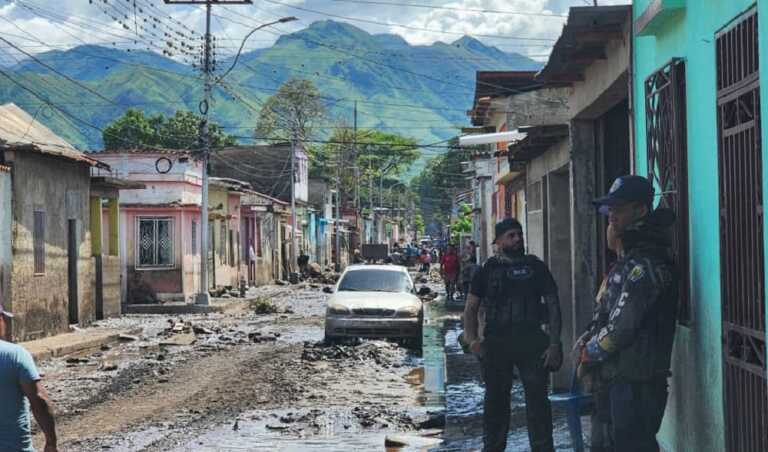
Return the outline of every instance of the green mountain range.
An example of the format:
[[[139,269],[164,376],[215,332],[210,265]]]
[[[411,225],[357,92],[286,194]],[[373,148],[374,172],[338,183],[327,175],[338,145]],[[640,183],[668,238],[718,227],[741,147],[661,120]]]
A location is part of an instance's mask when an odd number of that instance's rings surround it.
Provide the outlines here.
[[[416,138],[419,143],[434,143],[456,135],[460,127],[467,124],[466,112],[471,106],[476,70],[530,70],[539,68],[539,63],[521,55],[506,53],[466,36],[450,44],[440,42],[427,46],[412,46],[396,34],[373,35],[346,23],[321,20],[298,32],[281,36],[273,46],[243,54],[234,70],[214,90],[214,101],[211,106],[213,120],[244,142],[251,142],[260,104],[290,77],[311,79],[323,94],[330,114],[320,132],[326,136],[340,120],[352,125],[354,100],[358,100],[358,127],[376,128]],[[141,109],[148,113],[172,114],[178,109],[197,111],[202,94],[202,79],[195,69],[155,53],[135,50],[129,51],[94,45],[84,45],[64,51],[52,51],[35,55],[44,65],[30,59],[3,70],[4,76],[0,76],[0,103],[14,102],[63,137],[81,149],[99,150],[102,146],[100,129],[131,107]],[[231,64],[231,58],[217,61],[216,70],[222,74]],[[425,158],[440,151],[425,149]]]

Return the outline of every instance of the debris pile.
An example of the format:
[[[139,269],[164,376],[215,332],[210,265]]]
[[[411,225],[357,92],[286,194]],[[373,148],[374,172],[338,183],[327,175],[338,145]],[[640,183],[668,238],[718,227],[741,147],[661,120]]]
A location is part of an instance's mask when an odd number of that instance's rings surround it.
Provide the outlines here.
[[[331,271],[327,271],[323,273],[316,275],[312,275],[308,280],[309,284],[326,285],[335,285],[338,281],[340,277],[339,273]]]
[[[278,312],[278,307],[273,303],[271,299],[265,296],[260,296],[250,302],[250,309],[252,310],[257,314],[273,314]]]
[[[302,360],[310,362],[323,361],[334,361],[350,359],[360,361],[372,361],[381,366],[388,366],[395,361],[399,354],[397,347],[393,344],[378,341],[372,342],[364,342],[358,345],[331,345],[321,341],[316,343],[308,342],[304,342],[304,349],[302,353]]]

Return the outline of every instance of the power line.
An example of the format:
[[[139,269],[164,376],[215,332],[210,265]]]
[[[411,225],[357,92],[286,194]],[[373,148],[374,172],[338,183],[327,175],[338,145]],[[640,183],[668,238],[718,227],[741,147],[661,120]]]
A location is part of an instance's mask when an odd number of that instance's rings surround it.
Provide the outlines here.
[[[442,10],[466,12],[474,12],[486,14],[514,15],[561,18],[566,18],[566,15],[551,13],[546,13],[510,11],[476,8],[471,8],[453,7],[434,5],[396,2],[373,1],[359,0],[332,0],[338,2],[390,6],[401,6],[417,8],[421,8],[435,10]]]
[[[466,36],[465,32],[456,32],[418,27],[400,24],[383,22],[367,19],[352,17],[338,15],[293,5],[272,0],[263,0],[267,2],[298,10],[335,18],[371,24],[421,31],[425,31],[434,33]],[[519,40],[526,41],[554,41],[554,38],[515,37],[515,36],[494,35],[484,34],[474,34],[474,36],[481,37],[499,39]]]

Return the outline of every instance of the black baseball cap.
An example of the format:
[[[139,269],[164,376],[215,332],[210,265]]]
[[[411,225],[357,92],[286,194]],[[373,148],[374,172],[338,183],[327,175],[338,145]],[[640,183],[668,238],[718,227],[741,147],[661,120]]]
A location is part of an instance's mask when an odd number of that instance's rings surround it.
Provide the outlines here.
[[[607,207],[633,202],[639,202],[651,207],[653,203],[654,193],[654,188],[647,178],[637,175],[628,175],[619,177],[615,180],[610,189],[608,194],[593,201],[593,204],[599,207],[601,212],[605,213]]]

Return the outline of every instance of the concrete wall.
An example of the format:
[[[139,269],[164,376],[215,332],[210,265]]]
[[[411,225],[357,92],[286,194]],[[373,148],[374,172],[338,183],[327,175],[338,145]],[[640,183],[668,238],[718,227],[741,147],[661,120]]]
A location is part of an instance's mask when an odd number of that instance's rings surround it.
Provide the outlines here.
[[[637,37],[635,41],[633,86],[635,99],[636,165],[638,173],[647,175],[647,164],[645,107],[640,100],[644,98],[644,80],[674,57],[686,58],[688,163],[689,181],[689,223],[690,297],[692,301],[691,326],[678,326],[672,363],[671,393],[660,436],[663,446],[668,450],[724,451],[723,382],[722,365],[720,259],[718,244],[720,240],[718,205],[718,156],[715,33],[756,3],[752,0],[697,0],[687,2],[684,14],[672,20],[655,36]],[[768,47],[765,37],[768,2],[759,0],[760,58],[762,64],[768,61]],[[637,0],[632,8],[636,20],[650,4],[649,0]],[[768,99],[768,73],[764,69],[761,73],[761,98]],[[763,199],[768,199],[768,178],[763,178]],[[768,131],[762,126],[762,143],[768,142]],[[762,102],[762,118],[768,114],[767,102]],[[768,159],[763,158],[763,173],[768,175]]]
[[[278,276],[275,272],[276,264],[279,262],[280,254],[279,238],[277,234],[277,230],[278,226],[275,215],[268,213],[260,213],[256,215],[258,221],[256,226],[260,228],[260,234],[262,246],[262,253],[261,257],[257,257],[256,268],[256,284],[263,285],[272,283]]]
[[[569,117],[568,110],[568,99],[572,92],[572,88],[546,88],[513,95],[506,98],[506,121],[510,130],[514,130],[520,127],[527,126],[552,125],[563,124],[567,122]]]
[[[12,179],[9,167],[0,166],[0,303],[7,304],[10,300],[10,290],[12,266],[12,203]]]
[[[627,22],[624,28],[624,38],[620,40],[612,40],[607,42],[605,51],[606,59],[595,59],[584,71],[584,81],[574,83],[568,98],[569,118],[579,117],[583,119],[596,117],[604,113],[621,100],[627,97],[629,87],[628,78],[628,69],[630,61],[630,51],[631,47],[630,32],[631,23]]]
[[[145,183],[146,188],[138,190],[125,190],[120,193],[120,204],[164,204],[176,202],[182,204],[201,204],[201,194],[202,168],[199,162],[191,160],[184,162],[179,162],[176,156],[166,156],[162,154],[104,154],[98,156],[99,160],[110,165],[116,174],[127,179]],[[155,168],[155,162],[162,157],[167,157],[174,161],[171,170],[166,174],[159,174]]]
[[[120,258],[116,256],[102,255],[103,283],[103,314],[105,318],[119,317],[121,314],[121,294],[120,289],[121,283],[120,270]]]
[[[76,219],[77,233],[76,237],[77,247],[78,323],[83,326],[95,319],[95,306],[93,294],[94,275],[90,231],[89,193],[90,189],[90,174],[88,165],[58,158],[27,152],[19,152],[12,156],[6,151],[6,159],[11,157],[13,161],[13,207],[14,219],[12,243],[14,258],[12,276],[10,308],[16,316],[13,325],[13,337],[17,340],[26,340],[68,331],[69,320],[68,307],[68,240],[68,220]],[[33,245],[34,213],[35,209],[45,211],[45,273],[34,274]]]

